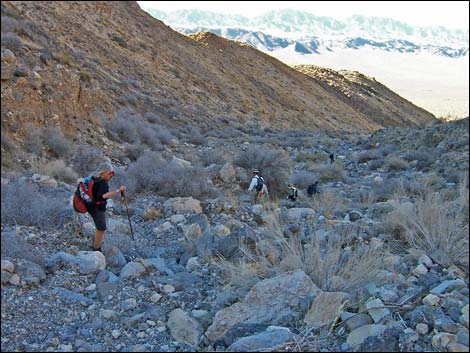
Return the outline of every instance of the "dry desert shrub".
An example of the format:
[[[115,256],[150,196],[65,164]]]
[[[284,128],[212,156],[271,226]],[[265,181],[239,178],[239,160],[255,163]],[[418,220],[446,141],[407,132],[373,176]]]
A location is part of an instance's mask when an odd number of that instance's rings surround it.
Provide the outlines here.
[[[387,160],[388,166],[390,171],[391,170],[396,171],[403,170],[407,169],[408,165],[408,163],[403,159],[399,157],[395,156],[389,156]]]
[[[76,148],[70,160],[73,170],[77,172],[79,176],[84,176],[88,175],[93,172],[98,168],[100,162],[104,156],[102,152],[98,148],[94,148],[88,145],[80,145],[76,147]]]
[[[323,191],[319,194],[315,194],[312,199],[312,208],[316,210],[319,213],[323,214],[326,218],[331,218],[335,212],[341,212],[345,210],[346,204],[345,200],[338,196],[334,191],[330,190]]]
[[[56,189],[50,190],[39,189],[38,185],[27,182],[28,181],[17,180],[2,186],[1,199],[1,224],[36,226],[48,229],[52,228],[56,229],[62,226],[69,221],[73,213],[72,209],[69,204],[70,194]]]
[[[352,227],[349,232],[341,236],[321,237],[314,234],[306,242],[299,233],[293,233],[287,238],[283,236],[282,227],[278,221],[269,226],[269,231],[257,243],[255,247],[240,243],[241,257],[234,261],[229,261],[221,257],[217,258],[216,264],[222,271],[225,280],[232,285],[240,288],[249,289],[260,280],[272,277],[284,272],[300,269],[306,273],[318,287],[325,291],[351,291],[374,279],[376,275],[382,266],[383,255],[381,251],[361,243],[356,242],[356,233],[360,230]]]
[[[75,171],[68,166],[66,164],[63,160],[54,160],[47,162],[43,162],[42,159],[32,157],[31,159],[35,161],[32,166],[33,171],[37,172],[43,175],[47,175],[52,177],[57,180],[69,183],[75,183],[79,176]]]
[[[423,253],[430,254],[436,250],[444,251],[454,263],[459,263],[469,266],[469,209],[468,174],[460,184],[457,194],[454,198],[449,198],[449,193],[443,192],[433,192],[429,189],[416,197],[413,203],[408,202],[399,204],[386,220],[390,226],[398,227],[406,243],[413,248]],[[400,199],[404,194],[398,194],[395,198]]]
[[[318,180],[320,183],[334,181],[341,181],[346,182],[346,177],[344,173],[344,168],[341,162],[336,162],[333,164],[315,164],[310,166],[311,171],[317,175],[318,175]]]
[[[317,179],[316,175],[312,172],[303,170],[305,171],[299,171],[294,173],[290,178],[290,182],[294,184],[297,188],[303,189],[307,189],[309,185],[313,184]]]
[[[378,150],[365,150],[361,152],[359,152],[356,156],[357,162],[360,163],[364,163],[369,161],[372,160],[380,159],[382,156],[381,152]]]
[[[43,139],[44,143],[48,146],[50,151],[53,156],[57,158],[61,158],[68,157],[71,149],[70,143],[63,133],[59,127],[52,127],[54,128],[43,129]]]
[[[263,176],[267,185],[270,195],[275,196],[283,195],[292,169],[292,162],[287,153],[282,150],[272,150],[266,147],[251,145],[245,150],[236,155],[234,159],[234,165],[245,168],[250,176],[252,169],[257,168]]]
[[[315,152],[311,153],[299,152],[295,159],[296,162],[304,162],[308,161],[317,162],[323,162],[328,160],[328,154],[327,154],[323,152]]]
[[[190,166],[184,167],[172,159],[166,160],[161,153],[150,151],[146,151],[134,162],[130,164],[125,174],[125,178],[128,180],[126,184],[130,193],[148,192],[147,191],[158,193],[160,195],[170,197],[187,197],[191,196],[198,199],[202,199],[214,197],[218,195],[216,190],[209,180],[208,172],[202,168]]]

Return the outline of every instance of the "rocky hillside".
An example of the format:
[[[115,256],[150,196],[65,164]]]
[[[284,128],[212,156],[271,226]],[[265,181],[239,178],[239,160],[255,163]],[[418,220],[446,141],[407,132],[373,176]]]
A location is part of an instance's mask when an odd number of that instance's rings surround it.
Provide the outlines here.
[[[437,124],[424,129],[385,128],[361,139],[352,133],[330,138],[323,133],[270,134],[263,138],[229,137],[208,140],[206,145],[180,144],[171,151],[174,158],[165,164],[156,154],[145,154],[127,168],[128,181],[139,179],[145,192],[130,194],[129,211],[134,233],[132,237],[124,204],[116,199],[108,205],[108,225],[101,253],[88,250],[95,229],[90,217],[80,216],[81,235],[66,204],[76,186],[45,174],[2,174],[1,311],[2,351],[222,351],[322,351],[327,352],[372,351],[469,351],[468,159],[469,155],[468,119],[457,122]],[[273,194],[279,183],[282,195],[254,205],[245,191],[250,180],[244,163],[256,160]],[[299,198],[293,202],[285,198],[287,180],[299,187]],[[308,197],[305,190],[313,180],[319,180],[319,194]],[[160,174],[170,174],[172,189],[167,191]],[[201,188],[214,188],[211,197],[201,195]],[[264,151],[258,158],[249,151],[253,146]],[[207,180],[201,184],[192,184],[202,174]],[[327,150],[337,157],[331,164]],[[112,188],[121,183],[112,179]]]
[[[401,116],[409,116],[414,115],[416,120],[414,122],[410,122],[410,126],[419,126],[428,119],[429,113],[423,109],[418,108],[412,103],[401,97],[378,82],[374,78],[368,77],[356,71],[352,71],[342,70],[338,71],[313,65],[298,65],[294,67],[301,72],[317,80],[325,89],[333,94],[357,111],[383,126],[400,126]]]
[[[327,89],[319,82],[244,44],[227,40],[209,33],[201,33],[190,37],[181,35],[143,11],[133,2],[52,2],[4,1],[2,5],[2,132],[21,148],[28,122],[37,127],[60,127],[67,137],[79,135],[78,141],[96,141],[105,135],[102,122],[111,119],[119,108],[130,108],[142,114],[150,112],[158,115],[163,125],[172,128],[196,125],[206,130],[215,128],[257,126],[262,128],[287,129],[370,131],[380,128],[383,122],[404,126],[423,125],[433,120],[433,116],[402,101],[389,115],[378,120],[365,114]]]
[[[469,135],[468,122],[442,123],[403,102],[397,114],[388,103],[381,108],[384,114],[395,114],[391,126],[384,127],[377,101],[400,101],[368,79],[341,79],[340,73],[330,73],[346,86],[340,89],[293,69],[248,46],[205,33],[185,37],[141,11],[134,2],[4,2],[2,8],[1,338],[1,351],[311,351],[468,351],[469,323],[468,179]],[[126,184],[126,203],[115,197],[107,203],[107,226],[101,251],[90,251],[96,227],[88,214],[75,214],[70,203],[78,178],[93,173],[102,161],[113,162],[117,172],[110,182],[110,190]],[[248,190],[252,168],[259,168],[269,189],[269,196],[256,204]],[[287,183],[296,184],[300,196],[294,201],[286,199]],[[308,197],[305,189],[316,180],[320,192]],[[372,95],[359,107],[359,97],[367,92]]]

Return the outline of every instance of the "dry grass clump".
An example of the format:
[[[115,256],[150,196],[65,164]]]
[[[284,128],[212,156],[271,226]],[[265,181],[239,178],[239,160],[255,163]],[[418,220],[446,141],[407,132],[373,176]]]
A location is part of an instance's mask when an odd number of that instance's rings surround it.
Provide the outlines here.
[[[372,160],[380,159],[382,156],[381,152],[378,150],[364,150],[366,151],[359,152],[356,156],[357,162],[360,163],[364,163],[369,161]]]
[[[460,263],[468,266],[469,262],[469,201],[468,180],[461,182],[460,187],[454,198],[450,198],[448,192],[433,192],[429,189],[416,197],[412,206],[408,203],[399,204],[387,219],[390,224],[399,228],[404,239],[408,245],[417,250],[424,253],[429,254],[436,250],[444,251],[454,263]],[[403,195],[398,194],[398,198]]]
[[[50,176],[59,181],[70,183],[75,183],[79,176],[75,171],[68,166],[66,164],[63,160],[55,160],[47,162],[42,162],[37,158],[35,164],[32,169],[40,173],[41,174]]]
[[[320,183],[332,181],[346,181],[346,177],[344,173],[344,168],[341,162],[336,162],[333,164],[316,164],[310,166],[312,172],[318,175],[318,180]]]
[[[335,212],[339,212],[343,211],[346,207],[345,200],[339,197],[335,192],[330,190],[323,191],[319,194],[315,194],[312,200],[312,208],[323,215],[328,218],[332,218],[332,217]]]
[[[361,243],[357,243],[355,234],[359,229],[351,228],[348,233],[338,236],[319,237],[314,233],[307,239],[302,239],[301,232],[293,233],[287,238],[282,235],[282,228],[279,223],[275,223],[257,244],[254,248],[240,243],[240,249],[243,255],[236,261],[232,262],[220,257],[216,261],[224,276],[225,280],[234,286],[249,289],[260,280],[272,277],[284,272],[300,269],[306,273],[318,287],[325,291],[351,291],[369,281],[373,280],[381,267],[383,255],[380,251]]]
[[[296,162],[304,162],[308,161],[317,162],[323,162],[327,160],[329,158],[327,154],[322,152],[315,152],[311,153],[299,152],[295,159]]]
[[[390,171],[391,170],[396,171],[403,170],[407,169],[408,165],[407,161],[399,157],[395,156],[389,156],[387,160],[388,166]]]

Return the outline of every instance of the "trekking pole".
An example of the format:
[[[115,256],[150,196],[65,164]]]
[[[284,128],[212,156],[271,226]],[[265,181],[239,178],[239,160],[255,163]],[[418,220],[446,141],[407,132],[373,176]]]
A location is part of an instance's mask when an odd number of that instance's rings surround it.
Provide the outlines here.
[[[128,207],[127,199],[125,197],[124,192],[125,191],[121,190],[121,197],[122,201],[124,201],[126,208],[126,210],[129,222],[131,233],[132,239],[135,240],[134,237],[131,222],[129,214]]]

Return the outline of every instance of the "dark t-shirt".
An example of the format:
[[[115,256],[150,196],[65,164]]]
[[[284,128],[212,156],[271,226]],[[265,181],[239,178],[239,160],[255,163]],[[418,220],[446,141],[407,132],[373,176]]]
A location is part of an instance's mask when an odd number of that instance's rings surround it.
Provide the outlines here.
[[[97,209],[102,211],[106,211],[106,205],[107,201],[102,196],[108,192],[109,192],[109,186],[107,182],[103,179],[99,178],[95,178],[95,179],[92,192],[93,194],[93,200],[96,202],[103,202],[97,205],[96,204]]]

